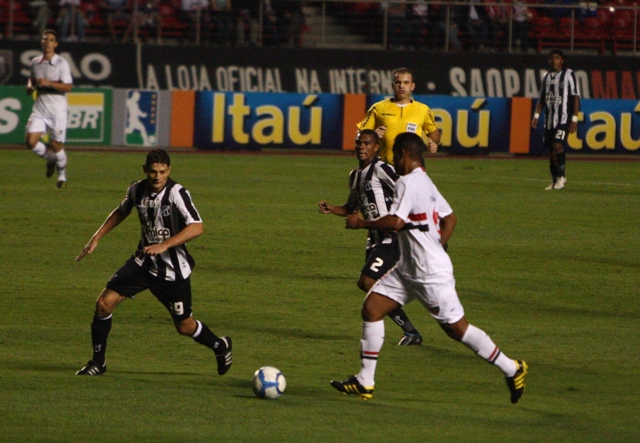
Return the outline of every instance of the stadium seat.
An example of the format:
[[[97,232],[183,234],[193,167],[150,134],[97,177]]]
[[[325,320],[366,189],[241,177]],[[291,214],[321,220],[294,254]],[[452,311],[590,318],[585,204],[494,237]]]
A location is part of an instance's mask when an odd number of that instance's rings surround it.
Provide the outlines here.
[[[169,4],[161,4],[158,11],[161,24],[161,34],[159,38],[165,37],[186,38],[187,26],[178,16],[175,7]]]

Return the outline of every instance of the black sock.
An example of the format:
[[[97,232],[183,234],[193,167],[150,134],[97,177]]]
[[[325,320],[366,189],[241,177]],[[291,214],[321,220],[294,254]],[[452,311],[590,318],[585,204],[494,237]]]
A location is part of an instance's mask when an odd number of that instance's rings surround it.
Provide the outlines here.
[[[550,171],[553,181],[554,183],[559,175],[558,165],[556,164],[550,163]]]
[[[192,337],[196,342],[212,349],[214,349],[218,343],[218,337],[209,329],[207,325],[197,320],[196,321],[198,325],[196,331]]]
[[[557,164],[558,174],[559,177],[565,177],[566,159],[566,155],[564,151],[564,150],[560,153],[556,153]]]
[[[107,340],[112,324],[112,315],[110,315],[104,319],[95,314],[91,326],[91,330],[93,350],[93,361],[99,364],[104,364],[107,344]]]
[[[406,332],[412,333],[416,333],[418,332],[415,328],[402,308],[401,307],[391,312],[387,315],[398,325]]]

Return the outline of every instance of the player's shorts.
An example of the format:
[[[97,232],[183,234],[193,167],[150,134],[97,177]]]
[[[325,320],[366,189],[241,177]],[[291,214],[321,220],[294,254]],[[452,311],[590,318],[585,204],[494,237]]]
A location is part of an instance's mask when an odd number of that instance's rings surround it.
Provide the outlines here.
[[[404,276],[395,268],[375,284],[371,291],[387,297],[403,305],[415,299],[419,300],[437,322],[447,324],[452,324],[460,320],[464,315],[464,310],[455,290],[455,280],[452,273],[446,272],[431,275],[427,277],[425,281],[417,281]]]
[[[362,269],[361,274],[373,279],[377,280],[389,272],[399,259],[400,255],[399,245],[397,241],[387,244],[379,244],[373,248],[367,251],[367,261]]]
[[[66,135],[67,117],[66,113],[62,113],[60,116],[52,117],[45,117],[39,114],[33,113],[30,116],[26,126],[26,133],[47,133],[51,139],[62,144],[66,141]]]
[[[166,307],[175,322],[182,321],[192,316],[192,295],[190,282],[190,278],[182,280],[168,281],[154,276],[144,269],[136,264],[133,259],[129,259],[119,270],[115,272],[105,287],[121,295],[129,298],[133,298],[139,293],[147,289]]]
[[[553,147],[554,143],[560,143],[565,145],[569,134],[569,125],[562,125],[557,128],[545,130],[543,143],[544,147],[551,150]]]

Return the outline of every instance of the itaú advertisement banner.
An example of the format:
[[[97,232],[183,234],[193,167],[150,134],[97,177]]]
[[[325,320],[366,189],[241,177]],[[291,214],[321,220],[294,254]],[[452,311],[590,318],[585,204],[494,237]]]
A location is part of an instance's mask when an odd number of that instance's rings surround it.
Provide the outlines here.
[[[640,102],[633,100],[582,100],[577,133],[570,134],[567,140],[569,152],[582,153],[605,153],[636,154],[640,153]],[[534,154],[542,154],[547,152],[542,146],[542,138],[544,134],[543,121],[544,113],[540,120],[538,129],[532,131],[530,152]]]
[[[307,148],[319,148],[340,149],[342,136],[343,104],[343,96],[330,94],[290,94],[197,92],[195,99],[195,112],[193,145],[202,149],[222,148],[233,149],[259,149],[263,147]]]

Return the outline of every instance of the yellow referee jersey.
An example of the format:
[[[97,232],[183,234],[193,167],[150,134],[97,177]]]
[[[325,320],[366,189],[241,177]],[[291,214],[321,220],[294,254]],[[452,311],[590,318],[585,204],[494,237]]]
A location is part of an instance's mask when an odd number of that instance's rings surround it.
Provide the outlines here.
[[[437,130],[434,116],[431,110],[427,105],[413,100],[409,103],[405,105],[399,105],[391,98],[376,103],[368,110],[363,120],[357,124],[358,129],[370,129],[374,130],[381,126],[386,126],[386,131],[381,141],[379,155],[382,160],[393,165],[393,155],[392,151],[393,143],[397,135],[404,132],[410,132],[415,133],[423,138],[429,134]]]

